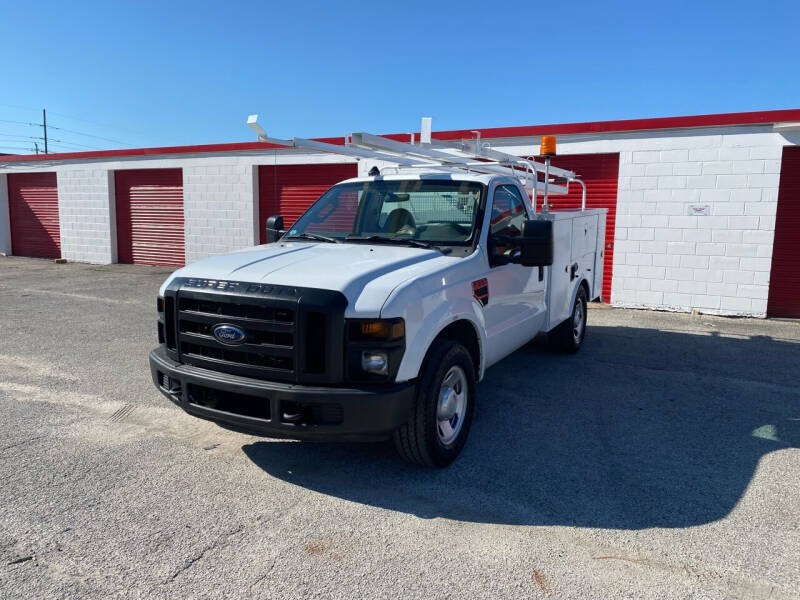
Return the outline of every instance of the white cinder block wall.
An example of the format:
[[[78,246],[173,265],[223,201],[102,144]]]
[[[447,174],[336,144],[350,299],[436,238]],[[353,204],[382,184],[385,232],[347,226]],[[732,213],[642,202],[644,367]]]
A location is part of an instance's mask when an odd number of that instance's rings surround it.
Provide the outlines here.
[[[183,169],[183,184],[186,236],[185,240],[187,264],[208,256],[252,246],[258,243],[257,230],[257,213],[254,209],[254,200],[257,207],[257,168],[252,165],[234,162],[227,164],[188,166]]]
[[[769,125],[559,137],[559,154],[619,152],[620,162],[611,301],[613,305],[731,315],[766,316],[782,147],[794,143]],[[500,145],[517,153],[535,153],[536,145],[520,145],[516,140],[506,140]],[[692,207],[707,207],[708,216],[691,216]]]
[[[113,178],[109,180],[109,170],[102,164],[91,164],[84,167],[56,168],[59,205],[61,252],[62,257],[72,261],[106,264],[116,261],[116,236],[111,234],[115,229],[115,218],[113,198]]]
[[[620,153],[620,172],[612,302],[624,306],[653,307],[678,310],[699,310],[710,313],[766,316],[782,146],[777,144],[773,134],[723,134],[696,137],[687,149],[659,149],[657,140],[652,141],[652,149]],[[708,216],[690,215],[692,206],[707,210]]]

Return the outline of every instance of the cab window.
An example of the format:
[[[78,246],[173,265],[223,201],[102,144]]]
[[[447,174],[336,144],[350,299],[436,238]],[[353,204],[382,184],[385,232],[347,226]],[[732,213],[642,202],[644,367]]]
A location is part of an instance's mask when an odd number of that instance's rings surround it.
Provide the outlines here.
[[[519,191],[515,186],[506,185],[496,187],[492,204],[489,247],[493,264],[506,264],[511,253],[516,248],[511,239],[521,236],[524,222],[528,218],[523,199]]]

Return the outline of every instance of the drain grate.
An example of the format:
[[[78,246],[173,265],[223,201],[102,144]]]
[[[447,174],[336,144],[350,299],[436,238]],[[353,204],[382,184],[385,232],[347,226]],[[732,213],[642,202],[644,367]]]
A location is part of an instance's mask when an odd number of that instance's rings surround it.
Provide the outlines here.
[[[125,404],[125,405],[113,413],[110,418],[111,422],[120,422],[125,420],[135,409],[135,405],[131,404]]]

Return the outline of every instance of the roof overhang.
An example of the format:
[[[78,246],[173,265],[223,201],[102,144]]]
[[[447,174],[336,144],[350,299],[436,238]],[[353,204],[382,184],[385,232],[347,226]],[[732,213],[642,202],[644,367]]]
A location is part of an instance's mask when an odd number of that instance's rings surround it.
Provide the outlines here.
[[[796,121],[794,122],[781,122],[773,124],[773,130],[777,132],[800,132],[800,121]]]
[[[432,137],[437,140],[448,141],[472,138],[478,130],[482,139],[497,138],[534,137],[544,135],[594,134],[735,126],[772,125],[775,131],[795,131],[794,126],[800,122],[800,108],[779,110],[624,120],[475,129],[468,129],[433,132]],[[109,159],[130,157],[163,156],[189,154],[214,154],[234,152],[286,150],[283,146],[261,142],[243,142],[235,143],[127,149],[31,155],[11,155],[2,157],[1,163],[96,159]],[[383,136],[398,141],[409,142],[410,132]],[[344,137],[331,138],[315,138],[315,141],[344,145]],[[414,132],[419,140],[419,132]]]

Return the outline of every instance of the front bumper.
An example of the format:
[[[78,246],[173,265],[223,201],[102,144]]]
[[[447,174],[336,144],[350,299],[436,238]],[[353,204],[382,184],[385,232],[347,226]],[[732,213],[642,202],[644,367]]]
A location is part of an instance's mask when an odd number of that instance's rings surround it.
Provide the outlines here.
[[[314,387],[294,384],[265,381],[213,371],[176,362],[166,356],[163,346],[151,351],[149,359],[153,382],[162,393],[189,414],[232,428],[273,437],[300,439],[354,441],[383,439],[410,418],[415,396],[415,382],[408,382],[387,387],[351,388]]]

